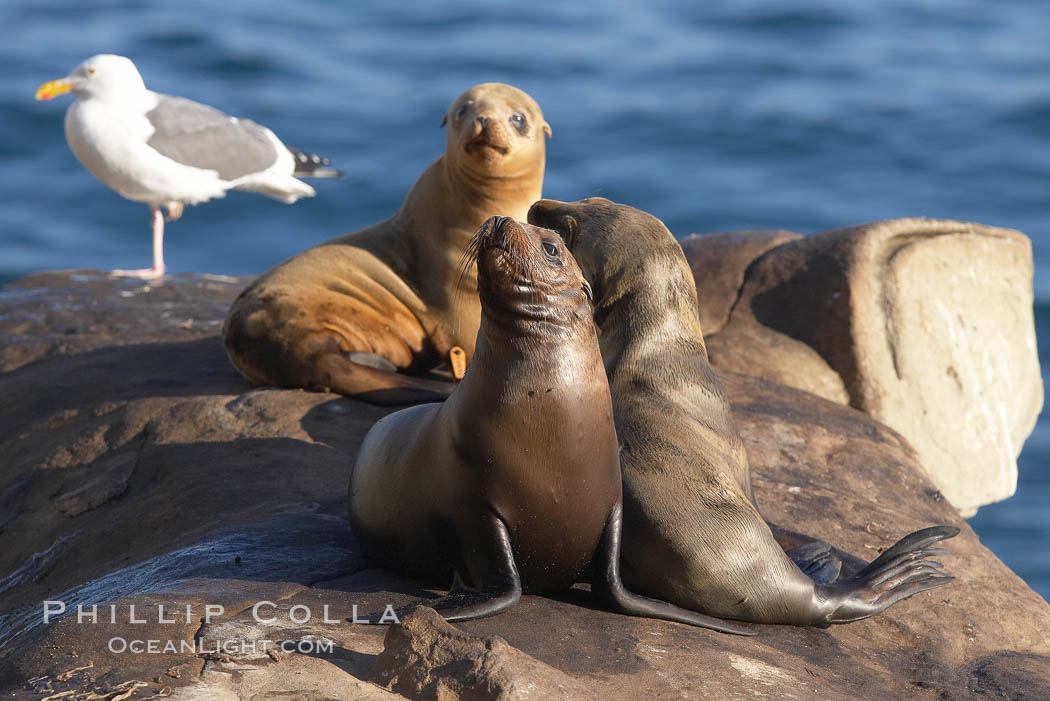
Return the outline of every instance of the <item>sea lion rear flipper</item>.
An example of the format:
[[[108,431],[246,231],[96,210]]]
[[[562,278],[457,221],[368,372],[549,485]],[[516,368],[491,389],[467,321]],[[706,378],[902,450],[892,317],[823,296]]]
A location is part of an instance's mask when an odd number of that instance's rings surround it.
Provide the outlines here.
[[[750,627],[723,620],[678,607],[666,602],[642,596],[626,590],[620,577],[619,564],[622,527],[622,504],[618,501],[611,512],[595,555],[595,570],[591,589],[609,608],[620,613],[669,620],[737,635],[755,635],[756,631]]]
[[[936,542],[953,537],[959,532],[959,528],[948,526],[936,526],[917,531],[902,538],[856,575],[822,588],[828,599],[837,600],[837,606],[827,617],[827,623],[843,623],[862,619],[880,612],[892,605],[917,593],[946,584],[955,578],[940,570],[941,564],[928,558],[946,552],[943,548],[931,547]]]
[[[893,562],[899,561],[901,557],[912,555],[921,551],[937,554],[943,553],[944,549],[928,547],[939,541],[953,537],[959,533],[959,528],[950,526],[933,526],[912,533],[902,538],[895,544],[885,551],[857,575],[862,576],[873,571],[888,566]]]
[[[866,561],[834,546],[821,539],[788,529],[768,521],[767,525],[770,529],[775,540],[785,551],[791,560],[813,579],[820,583],[830,583],[841,577],[853,576],[869,565]],[[820,576],[814,574],[814,564],[811,559],[818,556],[818,549],[825,549],[828,555],[827,562],[830,566],[840,568],[833,574],[830,569],[825,569]]]
[[[843,563],[831,553],[830,545],[822,541],[814,541],[786,551],[787,556],[797,565],[802,572],[817,583],[826,584],[833,582],[838,579]]]

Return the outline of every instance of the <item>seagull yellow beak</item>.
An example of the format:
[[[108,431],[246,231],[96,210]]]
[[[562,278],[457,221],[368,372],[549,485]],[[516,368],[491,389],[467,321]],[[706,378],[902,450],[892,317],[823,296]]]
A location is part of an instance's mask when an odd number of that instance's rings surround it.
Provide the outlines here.
[[[40,86],[35,93],[36,100],[49,100],[60,95],[71,92],[72,84],[68,78],[63,78],[50,81]]]

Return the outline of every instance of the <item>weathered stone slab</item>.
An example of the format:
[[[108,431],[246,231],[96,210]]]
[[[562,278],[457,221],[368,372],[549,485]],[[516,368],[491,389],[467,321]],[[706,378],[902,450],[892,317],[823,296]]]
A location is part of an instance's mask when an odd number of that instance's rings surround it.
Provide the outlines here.
[[[345,522],[345,492],[351,464],[366,430],[389,410],[329,395],[248,387],[227,362],[217,335],[180,338],[172,331],[160,341],[129,334],[121,345],[97,348],[84,338],[0,376],[0,506],[8,516],[0,538],[0,581],[18,572],[25,576],[0,593],[0,686],[5,698],[33,698],[70,691],[63,699],[134,690],[133,699],[171,692],[173,698],[397,698],[372,680],[387,629],[348,623],[354,611],[371,612],[436,596],[434,587],[379,569],[362,557]],[[760,379],[722,372],[751,461],[757,500],[768,518],[870,559],[904,533],[936,522],[961,526],[941,561],[957,581],[900,603],[876,618],[827,629],[761,626],[755,638],[738,638],[667,622],[627,617],[601,610],[584,585],[553,598],[527,595],[506,614],[458,625],[465,648],[448,659],[469,663],[478,641],[498,636],[507,642],[506,654],[532,670],[535,661],[606,699],[679,698],[964,699],[979,690],[995,698],[1019,697],[1050,686],[1050,607],[988,551],[926,478],[905,438],[860,412]],[[196,650],[137,654],[109,649],[113,638],[198,643]],[[270,652],[214,651],[214,643],[241,640],[292,641],[292,649]],[[91,490],[98,476],[122,475],[128,453],[137,457],[124,489]],[[43,601],[65,601],[69,613],[43,625]],[[490,664],[487,669],[511,689],[515,665]],[[34,303],[68,293],[51,275]],[[99,623],[77,622],[77,604],[99,606]],[[202,623],[208,605],[222,605],[222,614]],[[70,509],[69,495],[98,494]],[[252,610],[260,601],[273,603],[258,621]],[[113,321],[125,328],[149,328],[127,318]],[[409,662],[401,674],[412,679],[418,661]],[[130,605],[146,623],[131,623]],[[117,622],[103,618],[113,605]]]
[[[729,318],[707,341],[714,366],[764,377],[846,403],[901,431],[912,442],[935,483],[961,512],[970,516],[981,505],[1011,497],[1016,487],[1016,459],[1042,408],[1043,390],[1034,332],[1031,245],[1027,237],[1016,231],[948,220],[895,219],[788,240],[752,259]],[[722,287],[730,287],[743,260],[749,257],[754,247],[745,239],[730,244]],[[705,248],[702,236],[690,241],[692,260],[708,260],[705,275],[720,275],[709,259],[728,246],[720,234]],[[698,285],[718,286],[698,279]]]

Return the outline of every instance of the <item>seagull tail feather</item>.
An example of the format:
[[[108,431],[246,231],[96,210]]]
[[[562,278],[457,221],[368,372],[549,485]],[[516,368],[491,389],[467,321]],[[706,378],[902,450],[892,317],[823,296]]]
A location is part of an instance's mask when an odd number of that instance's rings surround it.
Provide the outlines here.
[[[295,160],[295,169],[293,173],[294,177],[337,178],[345,175],[342,171],[329,167],[332,163],[331,159],[323,157],[297,149],[288,147]]]

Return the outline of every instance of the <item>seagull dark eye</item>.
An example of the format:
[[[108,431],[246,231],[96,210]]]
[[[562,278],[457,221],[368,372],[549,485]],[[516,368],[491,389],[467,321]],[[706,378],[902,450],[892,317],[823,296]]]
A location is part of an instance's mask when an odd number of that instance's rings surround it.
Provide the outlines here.
[[[555,261],[560,259],[559,250],[556,244],[545,241],[541,244],[544,252],[548,259]]]
[[[516,112],[511,115],[510,120],[511,124],[522,134],[526,133],[528,126],[527,120],[524,114],[520,112]]]
[[[96,71],[96,69],[92,68],[88,68],[87,71],[88,74],[94,74]]]

